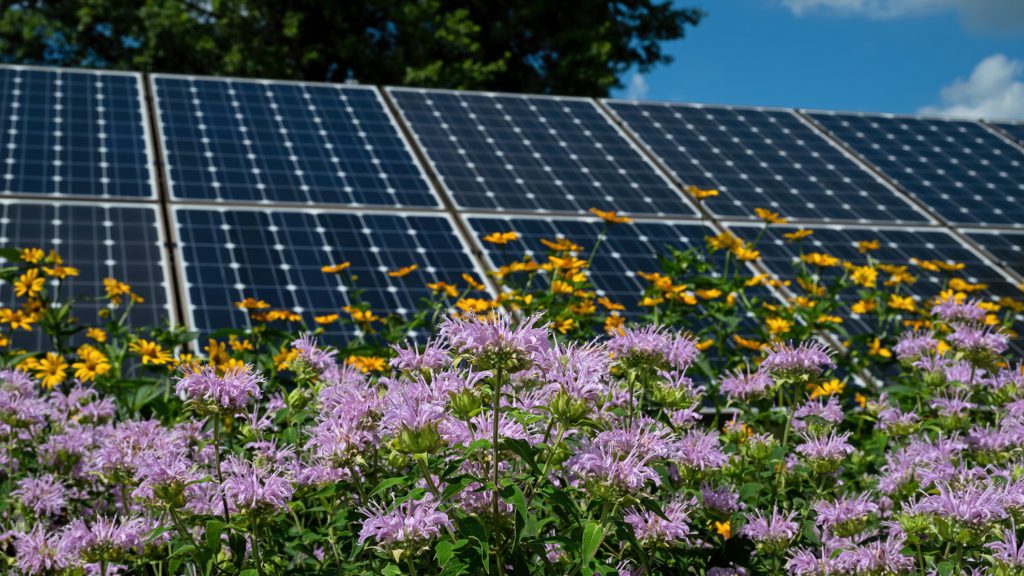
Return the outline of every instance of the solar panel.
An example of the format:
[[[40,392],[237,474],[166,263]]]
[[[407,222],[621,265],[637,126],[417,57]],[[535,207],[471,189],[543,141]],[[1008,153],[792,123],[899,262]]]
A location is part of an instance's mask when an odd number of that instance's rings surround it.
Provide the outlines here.
[[[1001,226],[1024,227],[1024,154],[1013,145],[974,122],[957,120],[816,112],[810,116],[839,139],[942,217],[953,223],[977,226]]]
[[[839,148],[823,137],[792,112],[780,110],[608,101],[608,105],[652,152],[659,157],[681,183],[704,189],[715,188],[722,196],[707,201],[708,208],[716,215],[734,218],[753,218],[753,208],[760,207],[777,211],[790,218],[839,221],[929,222],[929,218]]]
[[[387,88],[454,203],[461,208],[504,211],[582,213],[593,207],[636,214],[695,215],[695,210],[591,100],[587,99]]]
[[[988,123],[1001,131],[1020,144],[1024,144],[1024,122],[992,122]]]
[[[950,274],[974,284],[988,284],[988,288],[974,294],[985,300],[997,301],[1004,297],[1018,298],[1022,295],[1009,277],[948,231],[938,228],[884,227],[823,225],[813,227],[813,235],[799,243],[787,242],[782,234],[797,229],[789,226],[770,226],[757,247],[762,253],[762,262],[773,274],[782,279],[795,280],[797,270],[794,266],[801,253],[821,252],[860,264],[866,263],[868,256],[858,252],[858,242],[876,240],[880,246],[869,254],[876,262],[908,266],[908,272],[918,277],[916,283],[903,286],[909,293],[924,298],[933,298],[941,292],[949,275],[930,272],[913,264],[910,259],[937,260],[966,265],[963,270]],[[874,316],[859,317],[854,313],[843,315],[851,321],[846,327],[856,333],[869,333],[877,329]],[[748,224],[729,223],[725,225],[744,240],[752,240],[761,232],[761,227]],[[843,274],[842,267],[821,269],[824,278],[833,278]],[[848,304],[857,301],[856,292],[849,290],[842,293]],[[1017,315],[1018,324],[1024,321],[1024,315]],[[879,273],[879,283],[883,282],[886,275]]]
[[[136,206],[72,202],[45,202],[0,200],[0,248],[40,248],[46,251],[56,250],[68,266],[79,268],[79,276],[65,279],[55,296],[56,280],[50,279],[47,288],[58,301],[65,301],[72,296],[91,299],[106,296],[102,280],[111,276],[127,284],[145,301],[133,305],[129,318],[134,326],[158,326],[173,319],[170,303],[172,299],[164,251],[165,238],[155,206]],[[97,312],[106,305],[104,301],[81,301],[74,307],[74,314],[84,323],[92,324],[100,321]],[[8,306],[14,306],[15,298],[11,285],[0,281],[0,299]],[[14,340],[16,345],[33,346],[34,351],[46,346],[41,337],[36,339],[22,338]]]
[[[151,159],[148,118],[139,73],[101,72],[19,66],[0,66],[0,195],[37,195],[51,197],[82,197],[155,199],[156,190]]]
[[[373,87],[289,82],[153,75],[151,79],[171,197],[178,200],[230,201],[316,205],[437,207],[441,205],[377,90]]]
[[[394,313],[409,316],[431,292],[425,284],[440,281],[462,286],[461,273],[475,274],[479,281],[483,276],[447,216],[365,212],[354,213],[279,209],[214,209],[195,206],[177,206],[174,211],[181,255],[187,310],[192,327],[204,338],[221,327],[250,328],[250,320],[234,303],[249,297],[263,300],[274,307],[299,313],[307,325],[315,326],[314,317],[332,314],[345,315],[341,308],[365,301],[376,314]],[[351,325],[335,323],[324,326],[328,341],[337,343],[360,333]],[[349,262],[351,267],[340,273],[324,273],[321,267]],[[417,268],[404,277],[392,277],[387,273],[415,264]]]
[[[1024,232],[1016,232],[974,229],[961,229],[960,232],[966,234],[997,259],[1001,265],[1020,275],[1024,275]]]

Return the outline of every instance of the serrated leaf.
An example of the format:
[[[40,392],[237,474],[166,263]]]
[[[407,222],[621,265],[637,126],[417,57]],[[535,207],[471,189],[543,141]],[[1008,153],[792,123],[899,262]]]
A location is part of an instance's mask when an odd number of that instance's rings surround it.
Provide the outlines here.
[[[589,521],[584,528],[581,550],[581,562],[585,564],[589,562],[595,555],[604,537],[604,528],[598,523],[593,521]]]

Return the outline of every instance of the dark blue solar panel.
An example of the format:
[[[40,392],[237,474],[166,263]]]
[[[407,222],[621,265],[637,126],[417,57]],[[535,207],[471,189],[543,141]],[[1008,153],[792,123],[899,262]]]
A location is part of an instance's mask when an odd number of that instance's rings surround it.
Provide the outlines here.
[[[1024,275],[1024,232],[991,231],[977,230],[960,230],[980,245],[988,252],[999,260],[1001,265],[1015,272],[1019,275]]]
[[[762,261],[773,274],[782,279],[795,280],[797,267],[793,266],[801,253],[821,252],[860,264],[866,264],[868,256],[858,253],[857,242],[864,240],[878,240],[879,250],[869,252],[875,262],[907,266],[909,272],[917,277],[917,282],[906,287],[910,293],[921,298],[934,298],[941,292],[950,276],[961,278],[970,282],[988,284],[988,289],[974,294],[979,298],[996,301],[1003,297],[1019,298],[1021,294],[1009,278],[950,233],[941,229],[860,227],[814,227],[813,235],[799,243],[787,242],[781,235],[796,228],[771,226],[757,247],[762,252]],[[914,265],[910,259],[937,260],[966,264],[962,271],[950,273],[932,273]],[[844,316],[852,320],[846,327],[852,331],[864,334],[876,330],[874,315],[861,319],[851,313]],[[733,225],[728,227],[741,238],[752,240],[761,232],[761,227]],[[843,268],[824,268],[823,277],[827,279],[843,274]],[[849,303],[856,301],[857,296],[854,290],[848,290],[843,294]],[[879,285],[888,277],[883,272],[879,272]],[[800,289],[794,286],[794,291],[800,294]],[[1024,323],[1024,315],[1017,319]]]
[[[0,65],[0,194],[152,199],[156,197],[150,150],[148,119],[143,102],[141,80],[138,74],[112,72],[106,73]]]
[[[811,117],[906,190],[947,220],[959,224],[982,226],[995,225],[1023,227],[1024,221],[1024,153],[1008,142],[976,123],[968,121],[827,113],[812,113]]]
[[[170,283],[165,273],[164,238],[155,207],[94,204],[16,201],[0,201],[0,248],[40,248],[48,252],[54,248],[67,265],[79,268],[80,276],[67,278],[57,289],[53,280],[47,286],[52,298],[55,288],[57,301],[65,301],[71,296],[92,299],[104,296],[103,278],[112,277],[130,285],[135,293],[143,297],[145,301],[133,305],[129,320],[135,326],[158,326],[172,320],[170,308]],[[97,313],[107,303],[103,301],[80,301],[73,310],[82,323],[93,324],[101,321]],[[0,299],[9,307],[16,302],[10,284],[0,284]],[[35,350],[44,345],[42,338],[17,338],[15,343]]]
[[[927,222],[928,218],[876,177],[790,112],[782,111],[610,101],[609,105],[682,183],[704,189],[719,189],[721,196],[707,200],[707,207],[716,215],[753,218],[753,208],[767,208],[794,219],[906,222]]]
[[[991,124],[1014,140],[1020,144],[1024,145],[1024,122],[1000,122],[998,123],[991,123]]]
[[[437,207],[441,205],[378,93],[373,87],[184,77],[155,75],[152,79],[171,194],[176,199],[348,205]]]
[[[430,293],[426,283],[441,281],[464,286],[461,276],[465,271],[483,279],[448,217],[430,215],[402,215],[390,213],[336,213],[290,210],[222,210],[178,207],[175,211],[191,327],[204,336],[221,327],[247,327],[250,319],[233,304],[248,297],[264,300],[275,307],[300,313],[307,325],[314,326],[313,317],[335,313],[345,316],[342,307],[355,303],[355,290],[364,290],[358,297],[377,314],[395,313],[406,315],[414,311]],[[338,342],[355,334],[352,326],[336,323],[325,327],[327,339]],[[351,261],[351,267],[342,274],[325,274],[320,267]],[[387,273],[414,264],[419,268],[403,278],[391,278]],[[350,274],[357,276],[354,283],[348,280]]]
[[[692,215],[696,213],[675,188],[599,110],[593,102],[583,99],[399,89],[388,89],[454,202],[462,208],[504,210],[585,212],[591,207],[637,214]]]

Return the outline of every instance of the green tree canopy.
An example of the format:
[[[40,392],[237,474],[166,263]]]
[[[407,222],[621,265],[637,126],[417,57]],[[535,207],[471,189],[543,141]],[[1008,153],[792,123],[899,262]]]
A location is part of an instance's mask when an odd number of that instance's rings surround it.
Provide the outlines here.
[[[645,0],[596,1],[592,0],[282,0],[101,0],[61,1],[5,2],[0,23],[0,58],[9,63],[35,63],[149,71],[335,81],[351,78],[367,83],[598,96],[620,86],[619,77],[631,67],[645,72],[672,59],[662,51],[661,42],[683,38],[686,27],[698,24],[704,14],[699,9],[675,7],[671,1]]]

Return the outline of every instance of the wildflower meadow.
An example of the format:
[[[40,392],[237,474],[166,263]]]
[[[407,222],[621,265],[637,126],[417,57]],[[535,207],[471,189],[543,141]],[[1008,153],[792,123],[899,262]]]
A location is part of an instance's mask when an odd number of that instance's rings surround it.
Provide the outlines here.
[[[13,574],[286,575],[304,574],[463,575],[881,575],[1024,574],[1024,378],[1012,326],[1024,303],[980,297],[985,288],[959,277],[962,264],[944,261],[885,262],[873,257],[878,243],[862,242],[855,262],[813,250],[812,228],[784,235],[801,253],[786,280],[757,273],[746,265],[761,258],[758,243],[725,233],[708,237],[702,250],[665,246],[659,270],[637,270],[649,287],[629,303],[598,296],[587,270],[604,237],[545,239],[543,252],[512,259],[487,280],[499,288],[497,299],[471,274],[430,285],[433,296],[406,317],[386,314],[359,300],[358,281],[337,261],[322,270],[352,284],[353,303],[343,310],[319,310],[313,324],[254,295],[236,303],[253,327],[196,335],[176,326],[132,326],[131,310],[140,300],[128,284],[107,277],[100,315],[76,313],[75,263],[33,246],[4,250],[1,273],[12,298],[0,312],[0,490],[2,571]],[[481,240],[515,254],[520,248],[516,230],[494,230]],[[327,342],[323,326],[347,323],[355,336],[345,342]],[[631,225],[628,217],[595,209],[606,228]],[[784,222],[785,216],[761,209],[762,231]],[[714,191],[693,190],[697,201],[713,201]]]

